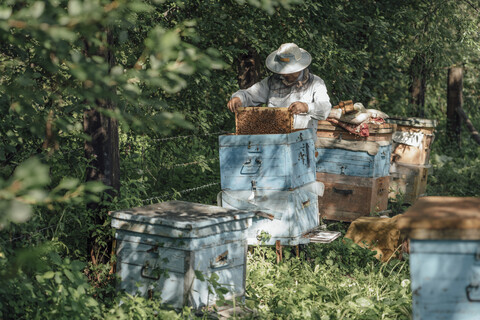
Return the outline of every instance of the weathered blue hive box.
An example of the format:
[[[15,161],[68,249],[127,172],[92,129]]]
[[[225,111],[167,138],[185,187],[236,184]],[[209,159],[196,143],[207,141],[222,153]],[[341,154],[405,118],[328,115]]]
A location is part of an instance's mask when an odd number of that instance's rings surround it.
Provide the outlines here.
[[[295,245],[308,243],[309,239],[303,236],[307,233],[318,227],[319,223],[318,204],[318,197],[323,195],[324,185],[320,182],[313,182],[290,191],[268,190],[246,191],[222,191],[219,195],[218,204],[225,208],[246,210],[260,212],[253,218],[252,226],[248,228],[247,235],[247,240],[249,245],[263,244],[266,245],[275,245],[277,240],[283,245]],[[269,239],[262,239],[262,234],[268,233]]]
[[[131,294],[150,295],[159,291],[163,303],[169,304],[176,308],[188,305],[197,308],[214,304],[217,299],[215,293],[209,294],[209,282],[199,280],[196,276],[196,272],[201,272],[206,279],[214,273],[218,275],[218,282],[231,292],[224,297],[229,298],[243,296],[245,291],[246,257],[247,244],[246,239],[246,230],[251,223],[253,213],[194,203],[178,201],[172,201],[113,212],[112,227],[116,229],[117,252],[117,274],[121,277],[120,288]]]
[[[386,123],[380,124],[367,124],[369,135],[365,137],[354,134],[342,128],[327,121],[322,120],[318,122],[317,137],[315,144],[316,152],[316,171],[320,173],[324,173],[371,178],[385,177],[389,175],[392,140],[392,135],[394,131],[395,125]]]
[[[410,269],[414,319],[431,320],[453,319],[457,320],[480,319],[480,198],[444,197],[422,197],[398,220],[399,228],[410,237]]]
[[[219,146],[221,185],[221,190],[249,190],[253,189],[284,190],[294,189],[305,184],[315,181],[314,131],[310,129],[306,129],[284,134],[233,135],[223,135],[219,137]]]
[[[345,140],[340,145],[336,140],[332,140],[328,147],[316,147],[317,160],[316,167],[316,172],[339,174],[351,176],[368,177],[383,177],[389,175],[390,165],[391,143],[381,145],[379,142],[367,142],[373,147],[367,150],[364,148],[367,143],[363,143],[364,146],[360,146],[355,150],[351,150],[345,149]],[[356,141],[355,144],[360,145]]]

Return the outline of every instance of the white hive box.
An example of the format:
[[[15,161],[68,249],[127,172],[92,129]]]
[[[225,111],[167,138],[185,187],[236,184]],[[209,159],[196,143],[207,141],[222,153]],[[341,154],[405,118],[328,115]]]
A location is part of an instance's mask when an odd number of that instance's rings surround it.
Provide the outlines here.
[[[295,245],[307,243],[311,241],[304,235],[319,226],[318,201],[319,196],[323,195],[324,185],[320,182],[313,182],[292,190],[286,191],[272,190],[222,191],[219,195],[219,204],[225,208],[253,211],[257,212],[257,216],[253,218],[252,226],[248,228],[247,235],[247,240],[249,245],[263,244],[268,245],[274,245],[278,239],[282,245]],[[268,233],[270,239],[262,242],[261,236],[263,232]]]
[[[224,297],[229,298],[245,295],[246,254],[247,247],[246,230],[251,223],[253,213],[194,203],[179,201],[170,201],[162,203],[113,212],[112,227],[116,229],[117,251],[117,274],[121,277],[120,288],[131,294],[151,295],[155,291],[160,292],[162,301],[176,308],[189,305],[197,309],[215,303],[217,296],[209,293],[207,282],[198,280],[195,272],[201,272],[204,277],[209,278],[214,272],[219,276],[218,282],[231,292]]]

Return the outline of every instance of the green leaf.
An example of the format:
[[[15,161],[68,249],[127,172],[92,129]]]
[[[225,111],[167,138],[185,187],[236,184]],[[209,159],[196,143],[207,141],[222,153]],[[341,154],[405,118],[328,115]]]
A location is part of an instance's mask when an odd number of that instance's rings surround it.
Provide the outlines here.
[[[55,190],[63,190],[61,189],[71,190],[75,188],[80,184],[79,180],[75,178],[65,177],[65,179],[64,177],[56,188],[55,186]]]
[[[82,12],[82,3],[78,0],[70,0],[68,3],[68,13],[73,16],[80,15]]]
[[[73,274],[70,270],[66,269],[65,268],[64,273],[68,279],[69,280],[72,282],[74,282],[75,278]]]
[[[45,2],[41,1],[36,1],[31,8],[31,16],[36,19],[38,19],[43,13],[45,9]]]
[[[198,270],[193,271],[195,272],[195,274],[196,278],[200,280],[201,281],[205,281],[205,278],[202,272]]]
[[[8,220],[9,220],[15,223],[23,223],[25,222],[31,217],[32,213],[32,209],[30,205],[14,200],[12,200],[6,214]]]
[[[12,13],[12,8],[10,7],[0,7],[0,19],[6,20],[9,19]]]
[[[367,298],[363,297],[361,297],[355,300],[356,304],[360,306],[361,307],[365,308],[369,308],[373,306],[373,304],[371,300]]]

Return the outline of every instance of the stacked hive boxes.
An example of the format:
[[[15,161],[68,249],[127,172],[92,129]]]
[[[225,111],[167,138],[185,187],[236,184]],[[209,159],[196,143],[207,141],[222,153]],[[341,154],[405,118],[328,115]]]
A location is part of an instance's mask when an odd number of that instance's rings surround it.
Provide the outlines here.
[[[161,295],[162,302],[180,308],[185,305],[189,305],[196,309],[213,304],[218,298],[215,292],[211,292],[206,281],[200,281],[198,272],[207,279],[214,273],[218,276],[217,282],[228,289],[227,299],[237,296],[243,296],[245,291],[246,259],[246,231],[255,213],[228,209],[213,206],[179,201],[171,201],[147,206],[117,211],[112,214],[112,227],[116,229],[117,253],[117,273],[121,279],[118,287],[132,295],[139,294],[152,297],[156,292]]]
[[[352,221],[361,216],[368,216],[374,213],[380,213],[387,209],[389,184],[389,176],[392,136],[394,129],[394,125],[385,123],[380,125],[369,124],[370,135],[366,137],[355,135],[327,121],[319,121],[316,145],[316,180],[323,182],[325,186],[325,191],[323,197],[319,199],[319,213],[325,219],[345,221]]]
[[[403,201],[409,203],[413,203],[421,196],[425,194],[427,182],[428,172],[430,168],[429,159],[431,147],[434,140],[434,129],[436,125],[436,121],[427,119],[415,118],[391,118],[386,121],[396,125],[396,130],[393,136],[392,153],[392,159],[390,171],[391,179],[391,191],[389,197],[395,199],[400,193],[403,197]]]
[[[309,242],[304,235],[319,225],[318,208],[318,197],[323,193],[323,184],[315,182],[314,131],[309,129],[294,131],[292,127],[292,115],[284,108],[268,108],[251,107],[240,109],[237,113],[237,134],[219,136],[221,184],[222,190],[219,197],[219,205],[227,208],[246,209],[258,212],[247,232],[247,240],[249,244],[261,244],[272,245],[279,241],[283,245],[295,245]]]

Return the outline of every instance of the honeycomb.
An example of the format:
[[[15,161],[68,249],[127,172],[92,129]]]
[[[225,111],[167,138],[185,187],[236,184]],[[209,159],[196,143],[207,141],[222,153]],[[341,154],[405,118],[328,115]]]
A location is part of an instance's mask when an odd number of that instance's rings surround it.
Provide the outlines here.
[[[293,130],[293,117],[292,113],[288,111],[288,108],[258,107],[248,107],[244,108],[238,108],[236,114],[236,135],[251,134],[278,134],[291,133]]]

